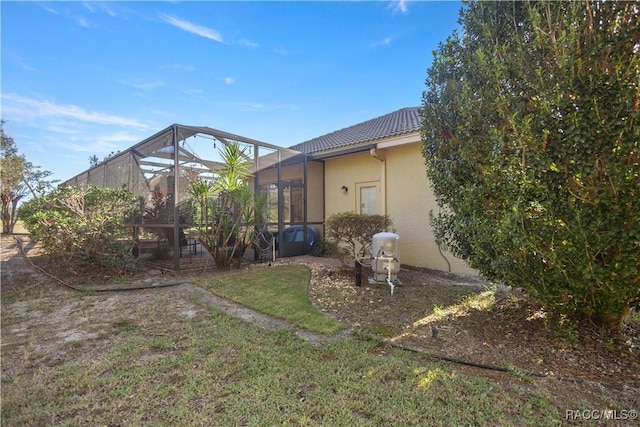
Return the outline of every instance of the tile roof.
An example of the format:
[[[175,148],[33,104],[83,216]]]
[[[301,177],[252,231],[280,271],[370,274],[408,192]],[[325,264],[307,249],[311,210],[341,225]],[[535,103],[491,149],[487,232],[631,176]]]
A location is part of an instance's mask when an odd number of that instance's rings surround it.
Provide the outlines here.
[[[415,132],[420,130],[420,119],[417,107],[407,107],[396,111],[358,124],[317,137],[290,147],[289,148],[309,154],[320,152],[333,149],[349,147],[386,138]]]

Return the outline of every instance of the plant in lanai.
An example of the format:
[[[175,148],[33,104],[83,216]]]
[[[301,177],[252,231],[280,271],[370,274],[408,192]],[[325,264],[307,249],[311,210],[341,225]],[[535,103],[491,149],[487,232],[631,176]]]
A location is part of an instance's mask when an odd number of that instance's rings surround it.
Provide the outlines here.
[[[244,151],[238,143],[227,143],[219,150],[225,167],[217,172],[217,177],[214,181],[199,180],[191,184],[187,191],[196,206],[197,239],[213,257],[217,267],[227,269],[233,266],[239,267],[246,250],[255,239],[257,227],[267,221],[266,197],[253,191],[248,180],[250,176],[250,164]]]

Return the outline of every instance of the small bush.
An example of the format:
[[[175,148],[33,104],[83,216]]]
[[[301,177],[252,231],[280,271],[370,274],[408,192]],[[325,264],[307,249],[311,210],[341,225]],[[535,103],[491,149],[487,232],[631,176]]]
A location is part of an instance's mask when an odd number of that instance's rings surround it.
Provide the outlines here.
[[[80,271],[98,268],[112,272],[122,271],[128,267],[133,260],[132,249],[134,245],[131,220],[139,211],[140,202],[128,190],[91,187],[84,189],[74,187],[58,188],[51,193],[29,201],[21,206],[19,214],[34,241],[41,242],[44,251],[56,265],[71,271]]]
[[[342,212],[330,216],[325,222],[325,237],[333,246],[329,255],[340,260],[341,264],[345,267],[347,266],[347,259],[355,260],[371,254],[372,238],[374,234],[385,231],[392,231],[392,221],[388,215],[380,215],[358,214],[351,212]]]
[[[314,242],[311,248],[310,253],[311,256],[320,257],[325,257],[329,255],[332,251],[332,247],[331,243],[323,239]]]
[[[171,258],[171,249],[167,246],[158,246],[152,249],[152,256],[154,260],[162,261],[167,260]]]

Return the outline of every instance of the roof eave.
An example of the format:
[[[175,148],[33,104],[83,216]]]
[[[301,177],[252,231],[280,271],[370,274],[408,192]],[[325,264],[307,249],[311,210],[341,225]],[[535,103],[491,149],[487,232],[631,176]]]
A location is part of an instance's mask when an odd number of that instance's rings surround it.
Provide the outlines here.
[[[315,152],[310,154],[314,160],[318,160],[366,151],[368,151],[372,148],[381,149],[389,148],[397,146],[421,142],[420,131],[415,131],[413,132],[379,140],[369,141],[356,145],[352,145],[347,147],[337,148]]]
[[[313,160],[321,160],[334,157],[361,152],[368,151],[372,148],[376,148],[376,143],[370,143],[368,144],[360,145],[322,151],[314,153],[310,153]]]

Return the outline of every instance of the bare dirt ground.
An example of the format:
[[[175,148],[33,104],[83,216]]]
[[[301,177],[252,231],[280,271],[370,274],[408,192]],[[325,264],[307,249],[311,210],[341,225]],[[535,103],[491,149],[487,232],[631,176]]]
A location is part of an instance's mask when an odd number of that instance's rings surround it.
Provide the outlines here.
[[[630,324],[620,333],[608,333],[587,325],[573,326],[564,319],[546,312],[519,292],[502,286],[492,286],[478,277],[457,275],[403,266],[399,274],[402,283],[392,293],[386,284],[370,284],[365,280],[355,287],[353,271],[341,268],[333,259],[301,257],[278,262],[300,262],[309,266],[312,272],[309,290],[310,301],[320,310],[346,323],[355,335],[380,337],[391,345],[450,360],[461,374],[480,376],[499,383],[506,390],[516,393],[524,387],[540,387],[561,408],[571,409],[571,402],[582,400],[593,405],[591,409],[640,410],[640,320]],[[149,273],[108,286],[123,288],[142,286],[149,288],[141,291],[100,293],[81,300],[71,297],[75,292],[39,271],[21,254],[13,237],[3,236],[1,242],[2,298],[25,286],[45,298],[60,300],[55,308],[30,312],[24,324],[24,330],[3,331],[2,357],[6,361],[7,351],[16,350],[12,338],[25,334],[31,323],[36,324],[38,315],[46,316],[47,322],[38,325],[50,329],[49,352],[53,360],[68,357],[69,343],[108,332],[120,324],[123,311],[145,308],[156,295],[164,295],[176,304],[173,311],[188,317],[194,308],[185,299],[169,297],[174,293],[190,293],[232,314],[269,329],[288,326],[283,323],[214,296],[188,283],[190,273],[157,275]],[[46,270],[52,267],[26,237],[21,237],[30,261]],[[26,303],[19,299],[3,305],[3,316],[25,316]],[[65,282],[89,288],[107,280],[103,277],[66,278]],[[299,330],[298,335],[317,344],[322,341]]]
[[[502,286],[492,286],[478,277],[449,274],[444,272],[406,267],[397,275],[403,284],[396,287],[392,295],[388,285],[363,283],[356,288],[353,271],[312,262],[311,299],[323,310],[355,328],[382,336],[393,345],[423,352],[458,363],[460,370],[521,388],[514,379],[519,376],[532,380],[557,398],[558,402],[581,398],[600,407],[640,408],[640,321],[629,325],[620,333],[608,333],[590,325],[573,326],[565,319],[546,312],[518,291]]]

